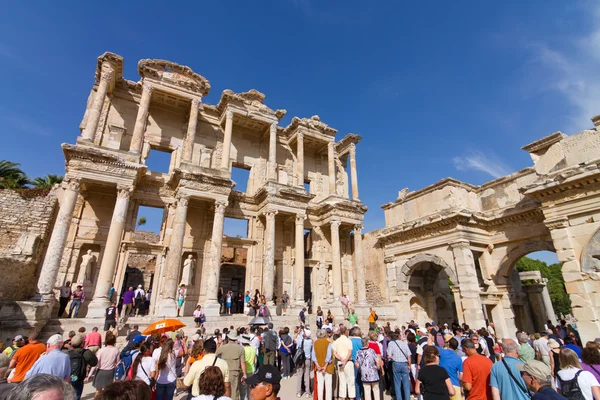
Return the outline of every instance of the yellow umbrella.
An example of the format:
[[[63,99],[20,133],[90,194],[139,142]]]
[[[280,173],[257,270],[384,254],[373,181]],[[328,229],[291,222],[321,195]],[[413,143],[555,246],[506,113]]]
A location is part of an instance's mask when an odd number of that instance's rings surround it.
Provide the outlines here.
[[[155,322],[148,326],[142,333],[145,335],[160,334],[168,332],[175,331],[182,328],[186,326],[185,324],[180,321],[176,319],[164,319]]]

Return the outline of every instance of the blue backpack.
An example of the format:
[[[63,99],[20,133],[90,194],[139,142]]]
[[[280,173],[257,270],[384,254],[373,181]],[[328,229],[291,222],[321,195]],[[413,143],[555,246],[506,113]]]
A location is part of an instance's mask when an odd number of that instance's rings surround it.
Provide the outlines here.
[[[122,351],[120,355],[120,361],[115,370],[115,380],[124,380],[128,372],[132,365],[133,361],[133,356],[137,353],[139,353],[139,350],[133,350],[129,351]]]

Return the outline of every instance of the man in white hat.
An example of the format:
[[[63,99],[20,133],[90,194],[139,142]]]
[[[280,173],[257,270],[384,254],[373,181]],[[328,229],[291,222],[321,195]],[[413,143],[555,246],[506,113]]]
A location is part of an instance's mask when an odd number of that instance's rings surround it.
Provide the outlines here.
[[[70,379],[71,373],[71,364],[69,356],[61,351],[63,343],[63,337],[59,334],[55,334],[49,338],[46,344],[47,349],[45,355],[37,360],[29,371],[25,375],[26,379],[36,374],[43,373],[57,376],[64,380]]]
[[[217,350],[215,354],[219,357],[227,362],[229,370],[229,377],[231,385],[231,396],[232,400],[239,400],[240,391],[239,388],[242,379],[246,380],[246,367],[245,356],[243,347],[238,344],[237,345],[238,335],[237,331],[233,330],[228,332],[224,343]]]

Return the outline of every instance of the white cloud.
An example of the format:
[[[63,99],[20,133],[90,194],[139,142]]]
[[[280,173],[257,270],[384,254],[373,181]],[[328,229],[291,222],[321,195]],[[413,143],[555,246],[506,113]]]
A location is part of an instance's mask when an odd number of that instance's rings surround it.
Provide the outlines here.
[[[452,159],[454,165],[457,170],[464,171],[474,170],[486,173],[494,178],[498,178],[509,174],[509,168],[505,166],[502,161],[498,160],[496,156],[490,154],[486,155],[477,151],[475,151],[463,156],[457,156]]]
[[[534,68],[533,72],[540,91],[554,91],[563,96],[572,105],[572,110],[568,116],[571,122],[570,128],[574,132],[591,127],[590,117],[600,114],[600,81],[598,77],[598,71],[600,67],[600,26],[593,30],[574,37],[566,48],[569,48],[569,52],[552,47],[545,42],[529,44],[534,54],[532,59]],[[600,6],[587,14],[600,17]]]

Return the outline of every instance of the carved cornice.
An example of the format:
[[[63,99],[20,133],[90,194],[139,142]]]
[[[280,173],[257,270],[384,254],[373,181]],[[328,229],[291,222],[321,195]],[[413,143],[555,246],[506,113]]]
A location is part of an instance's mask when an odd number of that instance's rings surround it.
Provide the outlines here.
[[[566,168],[555,173],[542,176],[538,181],[530,185],[519,188],[519,192],[527,196],[535,199],[541,202],[556,201],[564,198],[569,199],[580,194],[584,195],[593,190],[600,190],[600,160],[595,160],[590,162]]]
[[[335,145],[336,152],[341,155],[347,152],[355,151],[355,145],[359,143],[363,139],[360,135],[349,133],[337,143]]]
[[[222,92],[220,100],[215,109],[221,114],[226,111],[229,105],[232,105],[244,111],[248,114],[262,114],[266,116],[270,119],[276,118],[279,121],[286,114],[286,110],[279,110],[275,111],[264,104],[265,95],[257,90],[253,89],[247,92],[235,93],[231,89],[227,89]]]
[[[108,67],[114,71],[114,75],[118,80],[122,77],[123,69],[124,62],[122,57],[114,53],[106,52],[97,58],[97,66],[95,75],[95,79],[98,83],[105,72],[106,68]]]
[[[153,78],[166,83],[172,84],[199,94],[205,97],[209,92],[211,87],[209,81],[202,76],[194,72],[191,68],[169,61],[165,60],[143,59],[138,62],[138,72],[140,76]]]
[[[416,221],[381,230],[376,235],[377,239],[386,243],[390,243],[396,241],[406,241],[426,237],[443,235],[448,231],[455,228],[460,225],[467,225],[471,217],[469,213],[453,213],[442,218],[432,221]]]
[[[89,161],[98,164],[111,165],[109,166],[137,171],[142,169],[146,170],[146,166],[127,161],[111,153],[107,153],[98,148],[86,147],[76,146],[78,145],[63,144],[62,147],[67,163],[72,160],[80,160]]]
[[[530,153],[536,153],[540,151],[544,150],[548,148],[554,144],[561,141],[564,138],[568,136],[563,133],[558,131],[543,138],[522,147],[522,149]]]
[[[310,118],[302,118],[294,117],[288,126],[284,128],[284,133],[287,137],[291,137],[295,132],[300,130],[303,128],[315,133],[323,135],[330,138],[335,137],[337,130],[328,126],[328,125],[321,121],[319,116],[315,115]]]
[[[567,217],[561,217],[556,219],[545,221],[545,225],[547,226],[549,230],[563,229],[569,227],[569,222]]]

